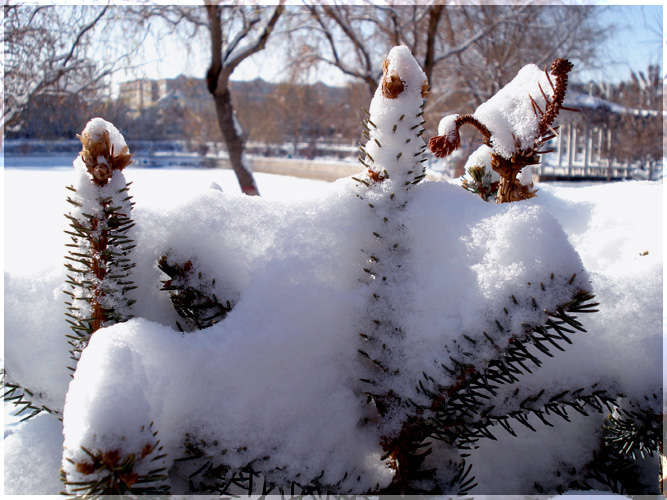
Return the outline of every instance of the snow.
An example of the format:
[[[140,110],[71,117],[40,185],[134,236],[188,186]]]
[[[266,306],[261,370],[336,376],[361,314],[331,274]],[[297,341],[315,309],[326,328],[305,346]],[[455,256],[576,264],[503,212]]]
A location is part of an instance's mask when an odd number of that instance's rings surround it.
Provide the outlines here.
[[[447,137],[449,142],[454,142],[454,140],[458,135],[458,128],[456,124],[456,120],[461,116],[457,114],[451,114],[453,115],[448,115],[441,119],[438,126],[438,135]]]
[[[89,136],[92,142],[104,142],[104,138],[105,134],[108,134],[112,150],[116,154],[120,154],[127,145],[123,136],[113,124],[100,118],[93,118],[88,122],[81,135],[84,136]]]
[[[517,175],[517,178],[522,185],[528,186],[532,186],[534,182],[532,172],[532,168],[529,164],[521,170]]]
[[[336,365],[350,384],[356,375],[355,358],[342,347],[355,342],[356,333],[348,313],[361,298],[355,289],[357,244],[372,227],[363,215],[366,207],[353,202],[354,183],[347,179],[333,184],[256,174],[264,199],[241,198],[231,171],[147,170],[129,168],[125,171],[137,204],[135,218],[151,247],[135,257],[153,284],[160,278],[149,263],[163,244],[183,245],[196,238],[202,255],[224,271],[236,287],[244,288],[245,298],[230,315],[228,324],[198,333],[202,346],[188,352],[183,346],[185,340],[170,327],[139,319],[99,332],[82,359],[90,390],[83,392],[100,404],[83,405],[99,415],[92,420],[97,427],[125,425],[126,434],[141,437],[136,425],[148,411],[165,443],[179,419],[201,425],[221,411],[229,427],[237,426],[237,439],[250,428],[261,428],[283,452],[283,461],[295,464],[295,452],[310,439],[322,444],[339,434],[359,441],[352,447],[373,456],[368,441],[354,432],[353,393],[333,382]],[[546,233],[559,234],[556,220],[578,253],[601,303],[601,311],[585,319],[589,333],[576,336],[575,344],[535,373],[541,378],[583,382],[598,379],[602,373],[616,379],[627,393],[642,394],[661,386],[662,274],[662,185],[648,181],[583,186],[539,184],[540,194],[535,200],[501,207],[484,203],[454,184],[428,183],[418,187],[421,198],[412,200],[408,216],[415,280],[413,304],[419,304],[404,322],[418,322],[424,336],[451,321],[475,324],[480,306],[475,304],[500,280],[513,280],[494,266],[520,249],[513,271],[525,271],[520,262],[532,253],[511,243],[541,227]],[[67,190],[53,188],[71,183],[72,171],[35,171],[5,170],[6,202],[25,217],[6,219],[5,302],[6,365],[17,376],[62,402],[69,375],[53,376],[66,360],[65,326],[57,300],[61,290],[62,236],[48,230],[39,240],[24,231],[25,224],[49,228],[66,226],[60,210],[34,210],[34,199],[57,207]],[[292,419],[304,416],[298,434],[289,434],[284,421],[267,420],[240,395],[223,397],[209,412],[191,416],[181,414],[196,400],[181,401],[178,394],[210,400],[211,394],[187,391],[215,375],[200,372],[209,357],[215,365],[243,375],[245,390],[262,396],[259,401],[273,400]],[[520,491],[526,478],[501,460],[508,449],[527,446],[536,435],[527,432],[525,439],[504,438],[498,442],[485,442],[478,452],[485,458],[476,475],[496,485],[498,475],[488,467],[502,468],[506,493]],[[46,474],[40,462],[20,462],[21,468],[7,461],[6,493],[39,493],[42,486],[56,495],[58,481],[40,481]],[[134,397],[136,412],[105,418],[104,412],[131,394],[114,388],[120,382],[149,376],[150,384]],[[31,440],[48,431],[33,420],[21,424],[21,439],[6,439],[6,457],[13,457]],[[167,302],[152,285],[144,287],[144,316],[169,318]],[[170,377],[141,353],[153,352],[159,364],[200,367],[191,376]],[[323,392],[331,396],[326,405],[313,408],[306,398],[295,402],[288,387],[317,400]],[[50,441],[42,443],[56,476],[61,450]],[[563,423],[554,437],[539,434],[540,444],[562,442],[572,431]],[[532,460],[525,459],[538,473],[553,469],[554,462]],[[532,233],[539,245],[531,250],[545,253],[554,242]],[[306,421],[319,422],[331,431],[307,430]],[[95,382],[125,371],[128,378],[109,377],[107,390]],[[423,356],[429,352],[428,336],[413,356]],[[472,248],[479,254],[476,271],[470,264]],[[376,481],[386,472],[375,458]],[[444,316],[435,314],[445,304],[454,304]],[[331,464],[342,458],[329,455],[319,458]],[[489,255],[482,258],[481,243],[488,242]],[[223,186],[224,193],[209,188],[211,181]],[[225,383],[227,394],[234,394],[232,380]],[[40,310],[40,314],[21,315],[21,311]],[[160,405],[167,419],[157,420]],[[12,335],[13,330],[21,324],[21,335]],[[288,336],[280,325],[291,324]],[[557,253],[568,247],[560,240]],[[255,415],[245,423],[241,415]],[[44,414],[40,423],[54,418]],[[168,225],[171,235],[159,230]],[[233,258],[242,249],[244,258]],[[447,274],[447,281],[434,279]]]
[[[540,184],[538,198],[511,204],[489,204],[453,183],[422,181],[425,144],[421,136],[424,74],[405,47],[396,47],[388,56],[382,83],[371,102],[365,168],[359,175],[328,184],[257,174],[261,198],[241,195],[231,172],[126,169],[103,187],[92,186],[79,160],[74,170],[6,171],[5,270],[5,364],[9,379],[29,387],[45,405],[63,415],[63,424],[48,414],[6,429],[6,494],[55,492],[60,465],[70,481],[86,481],[102,472],[90,472],[89,454],[137,458],[131,472],[145,474],[157,467],[171,468],[193,445],[218,465],[235,469],[251,463],[255,471],[278,484],[316,482],[336,492],[357,493],[387,487],[394,473],[380,443],[395,437],[406,420],[417,415],[415,407],[393,401],[431,402],[417,384],[426,377],[447,388],[457,385],[455,369],[461,360],[480,371],[530,325],[540,325],[580,290],[593,290],[600,302],[600,312],[580,318],[589,332],[572,334],[573,343],[515,386],[500,386],[494,412],[499,415],[541,391],[542,404],[563,391],[604,389],[637,400],[662,392],[662,184],[645,182],[582,186]],[[134,229],[132,319],[95,331],[70,380],[63,298],[65,238],[49,227],[67,228],[64,185],[76,184],[83,203],[125,186],[125,177],[132,185]],[[561,421],[537,434],[524,432],[485,442],[470,455],[482,494],[528,492],[537,486],[553,492],[574,469],[585,466],[598,446],[602,414],[568,423]],[[172,260],[194,262],[205,280],[215,280],[215,295],[234,306],[226,318],[208,328],[184,334],[175,328],[178,317],[162,284],[165,279],[156,262],[167,252]],[[547,78],[542,71],[530,66],[475,114],[493,131],[499,151],[514,152],[514,135],[523,144],[535,141],[536,119],[529,103],[514,98],[535,90],[534,81]],[[455,448],[440,444],[434,454],[443,462],[460,459]],[[187,484],[177,473],[170,478],[174,493],[187,492]],[[88,133],[101,134],[109,124],[92,121]],[[366,392],[385,404],[386,413],[366,400]],[[112,130],[113,145],[124,146],[124,138]]]
[[[58,495],[62,488],[58,472],[61,464],[63,439],[62,428],[62,423],[48,414],[41,414],[28,421],[12,426],[10,431],[5,423],[4,448],[4,494],[9,495],[25,494],[36,495]]]

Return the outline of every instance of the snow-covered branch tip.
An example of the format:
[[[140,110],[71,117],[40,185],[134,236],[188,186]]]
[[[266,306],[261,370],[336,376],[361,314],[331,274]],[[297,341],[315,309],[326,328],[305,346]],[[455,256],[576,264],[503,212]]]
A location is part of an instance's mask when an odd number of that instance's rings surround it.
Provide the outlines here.
[[[460,135],[459,130],[462,125],[469,124],[475,127],[483,136],[485,144],[490,146],[492,133],[489,129],[472,115],[463,115],[453,114],[442,119],[439,125],[438,130],[439,135],[429,140],[429,148],[434,155],[439,158],[445,157],[460,148]]]
[[[553,96],[551,100],[547,97],[539,82],[538,85],[546,103],[546,108],[544,112],[541,111],[538,104],[530,97],[534,112],[541,117],[539,128],[539,137],[544,138],[550,130],[556,135],[555,131],[551,126],[558,115],[561,109],[573,111],[575,110],[563,107],[563,103],[567,89],[568,77],[568,73],[572,70],[573,64],[568,60],[563,58],[559,58],[553,61],[550,69],[557,82],[554,86],[548,73],[545,68],[545,73],[553,91]]]
[[[122,139],[120,140],[116,137],[112,139],[103,119],[98,118],[91,121],[79,137],[83,146],[80,155],[95,183],[101,187],[107,185],[115,170],[121,171],[133,161],[127,146]]]
[[[123,443],[126,449],[134,445],[138,448],[130,452],[121,447],[109,449],[88,448],[81,446],[77,449],[69,449],[65,446],[63,466],[60,472],[62,482],[69,493],[85,497],[97,497],[109,495],[127,495],[131,497],[138,495],[149,495],[164,496],[170,493],[166,465],[166,455],[151,421],[147,428],[143,426],[137,437],[137,442]]]
[[[558,134],[552,125],[561,109],[566,109],[563,104],[567,88],[568,75],[574,65],[565,58],[557,58],[552,64],[549,71],[541,69],[534,65],[527,65],[520,70],[515,78],[490,99],[478,107],[472,115],[460,115],[454,114],[446,116],[439,123],[437,136],[430,139],[429,148],[437,158],[445,157],[461,147],[460,128],[465,123],[473,125],[483,137],[483,146],[474,154],[476,162],[468,167],[482,167],[464,187],[488,200],[490,193],[487,186],[475,176],[483,180],[492,170],[500,176],[495,202],[502,203],[525,200],[536,196],[530,174],[530,168],[524,168],[540,163],[540,156],[550,151],[540,149]]]
[[[550,74],[545,68],[544,72],[550,87],[546,93],[541,83],[537,80],[537,87],[543,100],[544,111],[533,96],[528,93],[528,98],[532,111],[539,120],[534,140],[529,145],[517,141],[516,150],[517,155],[523,157],[533,156],[525,153],[530,151],[535,152],[537,148],[557,134],[552,126],[561,109],[574,110],[563,107],[563,103],[567,89],[568,75],[573,67],[571,62],[563,58],[558,58],[551,63]],[[467,123],[475,127],[483,137],[483,143],[490,147],[494,147],[498,135],[503,134],[504,130],[490,130],[491,123],[485,125],[480,118],[489,113],[480,112],[482,108],[499,107],[499,103],[490,104],[495,100],[507,101],[517,97],[512,96],[510,91],[505,91],[501,99],[491,99],[478,108],[473,115],[461,115],[455,114],[444,117],[438,127],[438,136],[431,138],[429,142],[429,148],[434,155],[439,158],[447,156],[460,147],[460,137],[459,130],[461,126]],[[555,84],[551,81],[554,76]],[[517,89],[524,92],[524,88]],[[510,88],[511,84],[505,87]]]
[[[390,99],[396,99],[405,89],[406,84],[394,70],[390,70],[390,61],[388,57],[383,63],[383,76],[381,82],[381,92],[383,97]],[[426,98],[428,94],[429,85],[427,80],[424,81],[421,87],[421,97]]]
[[[67,200],[73,208],[65,215],[69,222],[69,229],[64,232],[70,236],[65,267],[67,271],[66,288],[62,291],[68,296],[66,320],[74,333],[67,336],[71,348],[71,359],[77,362],[93,333],[103,327],[127,320],[131,317],[130,307],[136,302],[127,294],[137,287],[130,278],[134,264],[130,257],[131,250],[136,246],[128,233],[134,225],[131,214],[133,204],[122,170],[133,160],[123,137],[114,125],[100,118],[95,118],[88,122],[80,137],[84,148],[74,162],[76,178],[74,185],[68,187],[71,193]]]

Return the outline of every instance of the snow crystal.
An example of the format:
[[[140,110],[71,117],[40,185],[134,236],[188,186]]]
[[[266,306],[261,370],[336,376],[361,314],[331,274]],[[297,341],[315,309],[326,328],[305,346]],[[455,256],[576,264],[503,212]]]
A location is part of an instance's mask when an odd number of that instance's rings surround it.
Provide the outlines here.
[[[423,366],[439,366],[439,359],[448,359],[447,351],[453,352],[454,344],[461,341],[461,332],[474,339],[483,339],[481,332],[495,330],[495,318],[504,321],[503,308],[509,308],[512,313],[505,325],[508,335],[521,332],[524,324],[541,324],[544,320],[542,309],[554,310],[556,306],[569,300],[573,290],[588,286],[582,264],[556,220],[544,209],[529,202],[496,206],[485,203],[455,185],[436,183],[429,183],[415,188],[420,193],[409,204],[404,222],[412,245],[407,274],[412,278],[402,285],[410,299],[402,313],[403,319],[402,327],[412,334],[407,336],[414,341],[406,348],[407,356],[415,356],[415,362],[405,363],[404,371],[416,370],[407,379],[418,377]],[[579,277],[568,287],[550,285],[552,273],[568,280],[577,272]],[[470,363],[482,363],[490,353],[478,345]],[[534,297],[540,302],[540,311],[535,311],[529,298]],[[512,294],[523,306],[510,307]],[[546,284],[546,291],[541,290],[540,283]]]
[[[4,495],[22,495],[28,493],[32,495],[56,495],[63,489],[58,473],[62,457],[62,446],[63,442],[62,425],[56,418],[47,414],[41,414],[28,421],[18,424],[10,435],[5,436],[3,445],[4,453]]]
[[[569,349],[559,357],[553,372],[545,366],[540,372],[540,376],[553,377],[558,369],[576,374],[577,383],[592,383],[600,378],[599,373],[607,373],[620,392],[640,398],[662,392],[663,354],[662,350],[663,320],[662,302],[663,288],[663,232],[657,228],[662,228],[662,184],[649,182],[625,182],[577,187],[558,187],[547,184],[540,185],[542,195],[535,200],[556,216],[578,251],[591,279],[591,286],[600,304],[598,312],[585,319],[588,333],[577,339],[576,349]]]
[[[274,279],[249,286],[243,299],[224,322],[186,337],[170,328],[137,319],[105,329],[96,334],[83,355],[69,393],[66,409],[66,445],[71,449],[88,444],[92,435],[104,437],[105,449],[120,442],[140,448],[141,441],[136,431],[140,423],[154,421],[166,450],[173,459],[183,455],[183,437],[187,432],[218,445],[207,450],[215,456],[225,450],[244,448],[246,452],[227,456],[229,465],[239,467],[251,460],[269,455],[269,459],[258,466],[258,470],[283,478],[273,469],[284,466],[284,475],[301,472],[304,481],[309,481],[325,470],[324,480],[333,484],[342,480],[349,467],[366,467],[372,456],[375,462],[359,487],[368,488],[379,482],[385,484],[391,476],[380,460],[381,449],[358,429],[360,415],[357,395],[350,388],[350,379],[355,370],[355,352],[346,352],[340,347],[354,341],[356,334],[352,317],[345,313],[354,306],[354,293],[289,284],[293,264],[276,264],[270,271]],[[255,306],[263,303],[261,315]],[[74,416],[71,429],[68,418]],[[116,376],[123,371],[122,381]]]
[[[4,309],[5,313],[4,330],[5,368],[9,382],[20,382],[21,386],[37,395],[37,402],[57,411],[62,411],[71,373],[67,368],[69,356],[65,335],[71,332],[64,320],[63,290],[64,274],[51,260],[51,268],[42,275],[17,276],[5,273],[4,287],[5,293]]]
[[[557,417],[550,419],[553,427],[549,427],[543,424],[534,416],[529,419],[530,423],[539,432],[535,432],[516,422],[512,426],[518,437],[511,435],[499,426],[495,426],[492,431],[497,440],[485,440],[480,443],[480,447],[472,452],[469,459],[473,466],[476,480],[481,485],[474,490],[481,495],[512,495],[533,490],[536,482],[546,492],[557,491],[558,487],[571,481],[572,471],[580,471],[594,458],[593,453],[601,437],[602,416],[597,413],[587,417],[571,411],[572,422],[566,422]],[[521,466],[517,467],[516,461],[508,457],[521,457]],[[487,459],[492,456],[505,457],[505,460]]]
[[[106,439],[104,450],[119,449],[127,454],[141,449],[145,443],[139,441],[139,431],[144,426],[148,426],[152,420],[149,406],[144,393],[150,386],[144,367],[130,346],[120,342],[105,350],[105,356],[94,357],[95,349],[89,349],[93,353],[81,358],[77,365],[77,371],[68,391],[64,415],[65,448],[76,452],[82,445],[91,451],[99,447],[98,440]],[[92,338],[97,345],[109,340],[109,335],[98,335],[97,331]],[[116,370],[113,377],[109,377],[109,370]]]
[[[533,185],[532,166],[528,165],[522,169],[517,175],[517,179],[522,185],[529,186]]]

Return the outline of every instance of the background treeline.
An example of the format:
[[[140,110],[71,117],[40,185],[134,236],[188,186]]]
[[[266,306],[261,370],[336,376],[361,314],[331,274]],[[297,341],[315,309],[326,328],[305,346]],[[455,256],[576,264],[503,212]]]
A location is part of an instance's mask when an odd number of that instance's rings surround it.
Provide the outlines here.
[[[120,95],[114,100],[103,95],[85,96],[70,94],[46,94],[35,97],[21,114],[22,127],[6,131],[6,139],[30,139],[47,140],[72,139],[85,124],[86,116],[103,116],[117,124],[132,139],[157,141],[182,140],[192,144],[224,141],[203,80],[181,76],[171,81],[172,91],[137,110]],[[370,96],[363,83],[350,83],[344,87],[329,86],[323,83],[307,84],[289,82],[271,83],[258,79],[250,82],[232,82],[231,91],[237,114],[247,140],[265,143],[294,145],[314,142],[352,145],[359,140],[359,123],[363,120]],[[605,113],[600,116],[586,110],[579,118],[593,121],[605,120],[614,133],[614,156],[623,161],[640,159],[643,155],[660,158],[662,153],[662,83],[658,67],[651,66],[647,72],[633,73],[628,81],[617,84],[572,84],[572,91],[577,91],[635,111],[631,113]],[[442,100],[428,111],[426,127],[435,132],[437,116],[457,107],[456,98]],[[641,113],[642,109],[659,113]]]
[[[658,66],[649,66],[645,72],[628,72],[625,82],[614,84],[595,82],[577,84],[577,72],[616,65],[603,49],[607,40],[624,27],[604,21],[605,7],[586,5],[468,5],[464,6],[422,5],[309,5],[267,8],[249,5],[211,5],[206,7],[172,5],[100,6],[53,6],[5,5],[5,68],[3,126],[5,139],[73,139],[92,115],[115,123],[126,136],[136,140],[183,140],[193,144],[208,141],[222,142],[227,150],[243,151],[246,140],[270,144],[327,143],[352,145],[359,140],[359,126],[380,77],[383,58],[393,46],[404,44],[411,50],[429,79],[431,92],[425,112],[426,136],[435,136],[438,118],[451,113],[468,114],[504,86],[527,63],[545,65],[556,57],[566,57],[576,64],[569,93],[581,92],[621,106],[631,112],[606,111],[593,116],[588,109],[578,119],[602,122],[613,131],[615,150],[610,152],[619,161],[662,157],[663,80]],[[112,76],[122,70],[128,76],[145,62],[144,47],[153,43],[162,47],[169,41],[182,44],[191,53],[210,62],[209,73],[161,81],[162,90],[138,104],[130,96],[133,81],[112,85]],[[268,83],[269,77],[241,83],[236,69],[244,60],[259,52],[282,66],[281,83]],[[656,30],[657,48],[662,42],[661,20],[648,20],[647,31]],[[346,75],[346,86],[335,86],[326,77],[334,73]],[[158,81],[134,80],[134,84],[153,85]],[[463,144],[473,140],[464,133]],[[225,106],[231,114],[218,114]],[[220,41],[212,51],[211,40]]]

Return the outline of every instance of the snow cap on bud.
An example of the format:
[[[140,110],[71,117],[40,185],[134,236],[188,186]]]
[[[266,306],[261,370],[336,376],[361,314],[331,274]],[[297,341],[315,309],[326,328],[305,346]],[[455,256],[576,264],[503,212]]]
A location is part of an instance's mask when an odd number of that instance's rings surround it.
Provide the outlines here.
[[[389,53],[383,64],[383,76],[378,90],[381,92],[382,96],[388,99],[395,99],[404,92],[414,94],[418,92],[420,97],[425,97],[428,89],[428,82],[425,74],[409,50],[406,46],[401,45],[393,48]]]
[[[121,171],[132,162],[132,156],[123,137],[114,125],[100,118],[93,118],[88,123],[79,137],[83,146],[80,156],[93,180],[98,186],[105,186],[111,178],[114,170]]]

